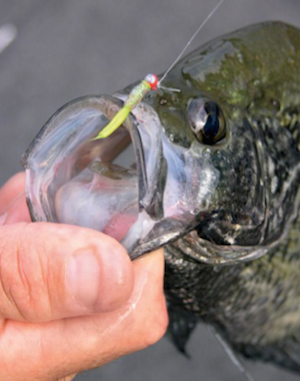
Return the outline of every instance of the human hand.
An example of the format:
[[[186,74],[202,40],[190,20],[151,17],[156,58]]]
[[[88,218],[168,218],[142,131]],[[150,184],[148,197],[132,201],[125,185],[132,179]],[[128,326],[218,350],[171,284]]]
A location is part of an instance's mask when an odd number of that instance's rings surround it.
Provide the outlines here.
[[[11,381],[27,380],[34,381],[71,380],[77,372],[102,365],[116,358],[144,348],[156,342],[164,334],[168,320],[163,292],[164,259],[162,250],[142,257],[132,262],[122,246],[110,237],[92,230],[73,226],[48,223],[31,223],[24,196],[25,178],[23,172],[9,180],[0,191],[0,380]]]

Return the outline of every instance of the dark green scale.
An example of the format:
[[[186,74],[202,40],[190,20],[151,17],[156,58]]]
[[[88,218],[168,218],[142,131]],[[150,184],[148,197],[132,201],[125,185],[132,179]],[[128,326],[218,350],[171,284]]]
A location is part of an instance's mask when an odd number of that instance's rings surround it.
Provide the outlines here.
[[[268,360],[300,372],[300,218],[298,214],[300,154],[300,30],[280,22],[269,22],[248,27],[213,41],[185,57],[171,72],[163,84],[183,90],[180,95],[160,92],[147,100],[157,111],[166,131],[173,136],[173,142],[187,148],[194,144],[195,136],[191,128],[186,110],[192,99],[206,99],[217,104],[223,112],[226,123],[226,137],[216,144],[203,145],[203,154],[210,155],[211,161],[220,174],[220,181],[210,201],[205,215],[199,216],[199,226],[192,232],[166,247],[166,266],[165,287],[170,309],[170,330],[179,348],[183,350],[188,337],[198,319],[214,325],[236,350],[248,357]]]

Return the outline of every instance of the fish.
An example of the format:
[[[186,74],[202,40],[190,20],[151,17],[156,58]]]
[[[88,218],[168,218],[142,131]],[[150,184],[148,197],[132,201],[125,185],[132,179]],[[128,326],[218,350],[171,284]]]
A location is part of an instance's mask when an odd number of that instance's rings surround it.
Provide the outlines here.
[[[55,113],[43,127],[22,158],[27,180],[27,202],[33,221],[48,221],[74,224],[100,230],[120,241],[133,259],[164,245],[165,250],[165,290],[170,320],[168,332],[180,351],[185,352],[188,339],[199,321],[211,325],[234,352],[247,358],[274,363],[294,372],[300,372],[300,218],[299,214],[300,144],[300,29],[282,22],[272,21],[248,26],[213,40],[183,57],[170,72],[164,82],[166,88],[151,92],[132,111],[121,127],[106,139],[95,141],[95,137],[122,107],[135,83],[112,95],[86,96],[70,102]],[[123,154],[124,150],[132,156],[127,164]],[[173,93],[167,88],[180,89]]]

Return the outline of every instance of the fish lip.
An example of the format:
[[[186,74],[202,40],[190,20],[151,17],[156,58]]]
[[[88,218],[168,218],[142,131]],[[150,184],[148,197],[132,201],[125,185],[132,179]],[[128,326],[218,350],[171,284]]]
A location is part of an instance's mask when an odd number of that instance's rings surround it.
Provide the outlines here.
[[[164,218],[163,202],[164,190],[164,180],[167,174],[166,162],[163,152],[163,128],[158,115],[154,109],[145,102],[140,102],[132,111],[130,115],[134,117],[135,123],[131,124],[129,129],[136,157],[137,169],[138,174],[140,219],[134,223],[131,229],[131,234],[127,235],[121,242],[127,250],[132,260],[143,254],[153,250],[161,246],[172,238],[168,232],[162,236],[153,236],[153,233]],[[117,93],[112,95],[124,102],[127,98],[128,94]],[[140,231],[141,238],[137,232],[140,224],[149,226]],[[180,231],[176,231],[176,238],[180,233]]]
[[[145,176],[146,192],[140,192],[140,213],[138,219],[131,228],[128,234],[121,243],[124,245],[132,259],[178,239],[195,229],[199,222],[197,216],[203,205],[195,212],[195,201],[191,201],[194,197],[193,193],[188,184],[194,171],[186,171],[186,165],[191,167],[191,160],[196,159],[194,165],[199,162],[199,153],[197,149],[198,145],[191,145],[188,149],[172,142],[168,137],[157,113],[147,102],[142,102],[133,109],[132,113],[137,122],[134,126],[138,132],[135,136],[139,138],[143,155],[136,159],[144,162],[138,166],[145,169]],[[128,94],[113,94],[124,102]],[[146,229],[141,228],[138,234],[139,225],[147,225]],[[186,178],[186,183],[176,176]],[[208,182],[211,186],[212,181],[208,178]]]
[[[81,110],[92,110],[96,113],[102,114],[111,119],[123,106],[122,101],[110,95],[100,94],[102,95],[91,95],[77,98],[64,105],[55,112],[44,125],[21,158],[21,162],[27,174],[26,185],[27,202],[32,221],[45,221],[58,222],[49,210],[48,196],[44,196],[40,189],[41,185],[37,179],[35,173],[39,170],[39,176],[43,176],[47,170],[51,171],[51,168],[56,164],[52,162],[51,152],[46,150],[42,161],[39,154],[43,145],[47,145],[48,141],[48,137],[60,130],[63,121],[75,115]],[[147,192],[147,180],[144,165],[143,150],[139,133],[136,127],[136,122],[133,116],[129,115],[123,125],[129,132],[134,148],[136,159],[137,170],[139,174],[138,179],[139,183],[138,186],[141,199]],[[90,145],[94,144],[93,138],[98,131],[91,131],[85,134],[84,129],[77,132],[82,135],[82,141]],[[66,138],[61,140],[63,148],[67,145],[72,135],[77,133],[75,129],[69,132]],[[102,140],[102,145],[107,143]],[[123,135],[121,131],[119,135]]]
[[[135,151],[138,168],[139,185],[140,189],[139,194],[139,200],[140,208],[144,210],[155,220],[163,217],[162,213],[163,205],[162,194],[158,194],[159,183],[163,187],[161,180],[166,174],[166,164],[163,152],[163,128],[158,115],[152,107],[145,102],[141,102],[131,112],[135,119],[135,123],[131,124],[130,128],[130,132]],[[112,96],[125,102],[127,95],[117,93]]]
[[[148,223],[149,229],[141,231],[147,235],[161,215],[157,212],[162,210],[162,204],[153,209],[153,205],[159,199],[156,194],[156,187],[150,185],[159,183],[161,172],[161,163],[163,159],[161,139],[161,126],[157,116],[156,134],[153,135],[154,125],[143,125],[142,120],[137,120],[135,115],[131,113],[126,119],[121,127],[111,136],[106,139],[94,141],[93,139],[99,131],[97,123],[87,128],[78,128],[74,122],[71,127],[68,121],[78,120],[79,114],[82,121],[83,114],[90,111],[97,116],[103,115],[110,119],[123,107],[122,99],[109,95],[103,95],[87,96],[76,99],[64,105],[52,115],[37,135],[21,159],[26,172],[26,186],[27,202],[30,212],[33,221],[40,221],[59,222],[53,208],[55,189],[59,189],[62,185],[72,179],[72,173],[64,173],[64,183],[54,185],[52,195],[48,195],[48,190],[56,173],[56,168],[63,167],[66,156],[71,164],[71,171],[81,149],[92,153],[91,160],[98,158],[102,149],[114,150],[114,138],[119,139],[126,129],[129,133],[135,155],[138,178],[138,200],[144,224]],[[143,242],[138,233],[134,235],[134,242],[124,245],[130,253]],[[146,109],[145,116],[151,114],[150,109]],[[147,137],[151,140],[147,148]],[[81,121],[78,125],[79,127],[83,126]],[[94,154],[94,147],[98,147]],[[152,133],[147,135],[147,131]]]

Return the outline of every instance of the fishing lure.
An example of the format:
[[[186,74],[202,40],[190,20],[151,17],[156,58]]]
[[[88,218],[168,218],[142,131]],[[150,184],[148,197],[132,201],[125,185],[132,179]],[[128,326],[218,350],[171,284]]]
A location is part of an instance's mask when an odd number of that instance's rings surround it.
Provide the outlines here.
[[[109,123],[93,140],[101,139],[106,138],[111,135],[114,131],[122,125],[126,119],[133,108],[139,103],[140,103],[147,93],[148,94],[151,90],[156,90],[158,83],[158,77],[154,74],[148,74],[143,81],[133,88],[128,97],[123,108],[119,111]]]
[[[200,31],[225,0],[221,0],[215,7],[201,24],[192,36],[176,59],[167,70],[164,74],[160,80],[159,80],[157,75],[153,74],[148,74],[141,83],[134,87],[130,93],[125,103],[123,108],[115,115],[109,123],[93,140],[103,139],[108,137],[123,124],[126,119],[132,110],[132,109],[136,107],[151,90],[155,91],[159,88],[162,88],[161,84],[165,79],[169,73],[177,63],[183,55],[191,43]],[[171,91],[179,91],[181,90],[170,88],[164,88]]]

